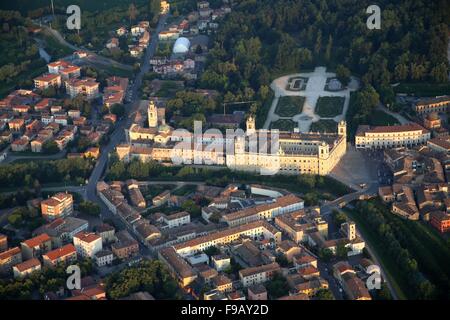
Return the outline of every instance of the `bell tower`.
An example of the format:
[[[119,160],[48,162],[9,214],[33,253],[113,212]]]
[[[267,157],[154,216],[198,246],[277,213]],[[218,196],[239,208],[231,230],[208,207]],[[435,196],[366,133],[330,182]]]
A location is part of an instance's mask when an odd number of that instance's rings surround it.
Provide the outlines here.
[[[150,100],[148,108],[148,123],[150,128],[159,126],[158,125],[158,115],[157,108],[153,100]]]
[[[341,120],[338,125],[338,134],[339,136],[343,136],[345,139],[347,134],[346,121],[342,120]]]
[[[253,115],[249,115],[248,119],[247,117],[246,125],[247,135],[251,135],[251,134],[255,133],[256,129],[255,123],[255,119]]]

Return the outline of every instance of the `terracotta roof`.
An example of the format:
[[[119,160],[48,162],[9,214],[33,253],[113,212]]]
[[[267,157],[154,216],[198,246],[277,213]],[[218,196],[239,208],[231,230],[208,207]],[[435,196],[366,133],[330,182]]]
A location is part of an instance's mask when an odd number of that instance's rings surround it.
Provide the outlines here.
[[[42,234],[37,236],[33,238],[27,240],[23,242],[22,243],[26,245],[30,248],[36,247],[41,245],[43,243],[49,241],[51,241],[51,239],[48,234],[44,233]]]
[[[87,243],[91,243],[97,240],[101,239],[102,238],[98,235],[94,233],[91,233],[82,231],[82,232],[76,234],[74,237],[75,238],[79,239],[79,240]]]
[[[19,247],[15,247],[1,253],[0,254],[0,261],[7,259],[15,255],[20,254],[21,254],[21,249]]]
[[[19,264],[14,267],[17,268],[19,272],[23,272],[30,269],[41,265],[40,261],[38,259],[34,258],[29,260],[28,260]]]
[[[58,248],[47,253],[44,256],[48,257],[49,260],[53,261],[59,258],[70,255],[76,253],[76,250],[73,244],[68,244],[60,248]]]
[[[261,266],[248,268],[240,270],[239,273],[240,276],[244,277],[248,277],[248,276],[260,273],[274,271],[280,270],[280,265],[279,267],[278,263],[275,262],[273,263]]]

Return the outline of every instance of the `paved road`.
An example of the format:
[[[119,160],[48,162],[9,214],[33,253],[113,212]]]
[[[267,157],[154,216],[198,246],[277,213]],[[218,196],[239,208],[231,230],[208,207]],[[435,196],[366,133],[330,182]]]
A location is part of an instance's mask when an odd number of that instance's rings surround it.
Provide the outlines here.
[[[131,125],[133,117],[132,116],[136,111],[139,106],[138,92],[140,87],[142,84],[143,77],[150,69],[150,65],[149,61],[156,51],[158,40],[157,34],[163,29],[167,16],[164,15],[160,17],[157,27],[146,51],[140,71],[136,76],[133,84],[131,88],[131,102],[124,107],[128,110],[128,116],[123,118],[118,122],[114,131],[110,137],[110,140],[106,146],[102,149],[101,154],[89,179],[84,196],[89,200],[97,203],[101,206],[102,212],[102,217],[110,216],[111,213],[96,194],[96,187],[97,183],[103,175],[107,165],[109,153],[113,151],[118,144],[125,140],[125,129]]]

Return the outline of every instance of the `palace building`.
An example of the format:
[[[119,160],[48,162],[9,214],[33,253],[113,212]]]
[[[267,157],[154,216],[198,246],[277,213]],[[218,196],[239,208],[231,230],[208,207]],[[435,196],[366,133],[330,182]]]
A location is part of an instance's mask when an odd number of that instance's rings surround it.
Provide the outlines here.
[[[175,158],[179,159],[182,164],[200,164],[226,166],[235,170],[259,172],[266,169],[269,175],[271,171],[283,174],[307,174],[328,175],[337,164],[346,152],[346,121],[341,121],[338,125],[338,133],[311,133],[279,132],[278,136],[277,150],[271,150],[271,142],[276,138],[275,131],[256,130],[254,117],[250,116],[247,120],[247,130],[245,134],[228,137],[219,136],[207,132],[203,134],[201,143],[196,143],[192,133],[174,134],[173,129],[165,124],[165,109],[156,107],[152,100],[148,107],[148,127],[144,127],[142,118],[140,114],[128,130],[128,143],[117,146],[116,150],[121,160],[128,161],[137,158],[144,162],[152,160],[169,164]],[[183,140],[183,148],[178,144]],[[255,149],[255,140],[257,144]]]
[[[409,123],[409,124],[390,126],[376,126],[372,127],[367,125],[359,125],[355,138],[355,144],[357,149],[378,149],[404,147],[411,147],[427,143],[431,136],[430,131],[415,123]]]

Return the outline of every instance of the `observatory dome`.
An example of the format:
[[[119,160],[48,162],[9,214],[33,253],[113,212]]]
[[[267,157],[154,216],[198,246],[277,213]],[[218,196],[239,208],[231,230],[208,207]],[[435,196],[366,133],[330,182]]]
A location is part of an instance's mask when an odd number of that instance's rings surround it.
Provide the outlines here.
[[[187,53],[189,50],[190,46],[190,42],[187,38],[183,37],[179,38],[178,38],[175,43],[173,49],[173,53],[177,54],[182,53]]]

